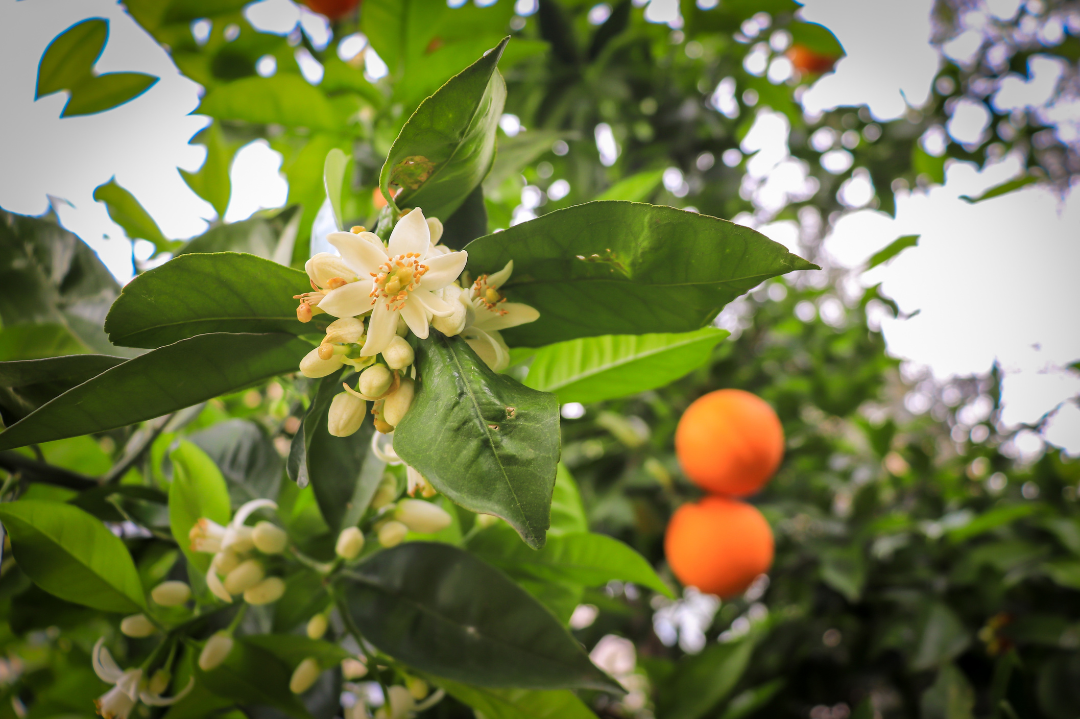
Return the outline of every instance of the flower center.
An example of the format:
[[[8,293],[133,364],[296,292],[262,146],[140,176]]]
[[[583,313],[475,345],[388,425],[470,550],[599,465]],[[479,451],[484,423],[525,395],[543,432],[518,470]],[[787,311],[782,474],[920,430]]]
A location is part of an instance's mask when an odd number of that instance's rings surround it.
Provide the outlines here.
[[[483,274],[474,282],[472,294],[474,298],[479,299],[486,309],[500,315],[508,314],[506,310],[498,309],[497,305],[506,301],[506,297],[500,293],[497,289],[488,285],[488,274]]]
[[[387,310],[401,310],[411,291],[415,290],[424,274],[428,271],[428,267],[419,261],[420,253],[406,253],[390,259],[380,266],[378,273],[370,273],[374,280],[371,296],[373,305],[381,299],[386,300]]]

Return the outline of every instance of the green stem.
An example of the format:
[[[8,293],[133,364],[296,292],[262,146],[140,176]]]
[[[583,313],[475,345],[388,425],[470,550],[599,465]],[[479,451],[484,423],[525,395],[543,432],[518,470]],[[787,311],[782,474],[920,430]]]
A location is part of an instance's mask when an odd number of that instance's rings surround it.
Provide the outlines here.
[[[337,591],[336,587],[332,585],[329,590],[347,631],[356,641],[360,649],[364,653],[369,671],[374,676],[382,691],[385,705],[389,707],[389,696],[388,687],[385,683],[378,669],[376,658],[368,649],[359,628],[355,625],[344,601]]]
[[[234,616],[226,630],[230,635],[234,632],[241,622],[247,611],[248,605],[244,603]]]

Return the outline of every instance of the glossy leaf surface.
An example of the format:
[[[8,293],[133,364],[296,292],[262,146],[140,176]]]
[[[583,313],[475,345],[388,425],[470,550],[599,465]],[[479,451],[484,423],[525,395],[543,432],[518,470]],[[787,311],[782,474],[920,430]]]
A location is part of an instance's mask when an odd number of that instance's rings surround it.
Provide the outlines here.
[[[197,109],[197,113],[224,120],[237,120],[260,124],[277,124],[289,127],[305,127],[314,131],[340,131],[344,129],[344,124],[327,98],[320,90],[310,84],[299,74],[279,73],[269,77],[248,77],[217,87],[205,96]]]
[[[229,493],[224,479],[218,467],[208,455],[191,442],[183,442],[169,454],[174,470],[174,477],[169,489],[169,513],[170,527],[174,538],[192,566],[203,574],[209,569],[212,554],[193,551],[189,535],[192,528],[199,520],[204,518],[223,526],[228,524],[231,517]]]
[[[81,354],[75,355],[0,363],[0,406],[5,424],[10,425],[29,414],[42,405],[59,395],[115,366],[124,362],[124,358],[102,355]]]

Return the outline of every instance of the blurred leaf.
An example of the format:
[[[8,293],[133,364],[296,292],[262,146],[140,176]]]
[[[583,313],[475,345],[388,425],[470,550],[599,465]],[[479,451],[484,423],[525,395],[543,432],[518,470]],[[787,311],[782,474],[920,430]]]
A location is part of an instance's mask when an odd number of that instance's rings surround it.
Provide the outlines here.
[[[100,355],[75,355],[71,356],[32,360],[5,362],[0,363],[0,403],[4,424],[9,426],[60,394],[124,362],[123,358]]]
[[[337,229],[342,230],[346,229],[344,223],[342,208],[342,190],[345,178],[346,170],[351,158],[338,148],[333,148],[326,156],[324,166],[324,183],[326,195],[333,211]]]
[[[282,210],[259,214],[247,220],[213,226],[205,233],[192,239],[176,251],[176,255],[231,252],[250,254],[288,266],[291,259],[301,220],[300,207],[293,205]],[[135,279],[140,279],[149,273],[142,273]]]
[[[608,17],[597,29],[593,35],[588,52],[588,58],[590,62],[595,61],[612,40],[625,31],[629,25],[631,14],[631,0],[620,0],[614,7]]]
[[[39,325],[16,325],[0,329],[0,361],[33,360],[68,355],[76,355],[89,352],[88,348],[67,328],[59,324],[41,324]]]
[[[313,657],[318,661],[322,669],[330,669],[353,655],[340,646],[327,641],[311,639],[306,636],[291,634],[259,634],[245,637],[243,642],[260,648],[276,657],[291,669],[308,657]]]
[[[550,506],[559,452],[559,410],[555,395],[536,392],[490,370],[461,337],[448,338],[435,331],[417,347],[416,364],[420,379],[412,406],[395,431],[394,446],[401,459],[421,473],[435,488],[468,510],[500,516],[512,525],[531,548],[543,546],[550,519]]]
[[[538,346],[587,336],[695,331],[713,320],[725,304],[769,278],[796,270],[817,268],[751,229],[722,220],[666,207],[620,202],[594,202],[556,211],[470,243],[467,269],[473,276],[498,271],[513,259],[515,272],[502,289],[512,301],[528,304],[540,311],[539,321],[502,331],[510,345]]]
[[[732,691],[747,668],[754,648],[754,643],[749,637],[729,642],[711,644],[699,654],[686,656],[676,666],[675,674],[666,686],[660,687],[657,700],[658,714],[666,719],[697,719],[705,715]]]
[[[474,191],[468,196],[460,207],[444,222],[444,233],[439,243],[458,251],[474,239],[488,233],[488,220],[482,185],[478,185]]]
[[[83,510],[102,521],[117,522],[125,521],[127,517],[119,510],[118,505],[127,512],[141,505],[155,505],[159,509],[164,510],[167,503],[167,495],[158,488],[139,485],[121,485],[103,486],[79,492],[69,503]]]
[[[860,600],[866,580],[867,566],[861,543],[853,539],[848,545],[839,547],[830,547],[821,554],[821,564],[820,575],[823,582],[841,594],[851,603],[856,603]]]
[[[229,173],[233,156],[236,148],[226,141],[218,123],[214,122],[196,136],[206,148],[207,153],[203,164],[197,172],[189,172],[179,168],[180,174],[189,187],[201,198],[211,204],[220,219],[224,217],[231,195],[231,181]]]
[[[450,80],[433,95],[422,103],[402,129],[392,147],[380,174],[380,189],[389,198],[391,185],[402,188],[400,194],[390,201],[399,207],[421,207],[427,216],[448,218],[481,182],[491,168],[495,153],[496,130],[506,97],[505,83],[495,68],[508,41],[507,37],[495,48]]]
[[[938,601],[929,606],[919,631],[918,645],[911,661],[911,670],[916,671],[923,671],[946,664],[965,650],[972,639],[963,624],[951,609]]]
[[[310,84],[299,74],[278,73],[270,77],[250,77],[221,85],[208,92],[195,112],[221,120],[236,120],[259,124],[275,124],[287,127],[304,127],[314,131],[345,132],[346,126],[322,91]]]
[[[707,327],[694,332],[671,334],[628,335],[581,338],[543,347],[535,355],[524,384],[537,390],[554,393],[562,403],[570,402],[591,403],[627,396],[666,385],[705,364],[717,343],[729,335],[728,331]]]
[[[68,504],[27,500],[0,504],[0,520],[11,539],[13,553],[21,568],[38,586],[62,599],[106,612],[137,612],[145,607],[145,599],[137,571],[125,545],[98,520],[79,508]]]
[[[1038,513],[1043,509],[1042,505],[1034,503],[1008,505],[994,508],[976,517],[971,521],[961,526],[948,530],[946,535],[951,542],[960,543],[985,533]]]
[[[38,70],[35,100],[58,91],[70,89],[84,79],[92,75],[93,68],[104,49],[109,34],[108,21],[102,18],[89,18],[73,25],[52,40],[41,58]]]
[[[772,699],[785,685],[785,679],[777,679],[744,691],[731,699],[722,715],[718,719],[739,719],[752,714],[769,703]],[[872,715],[867,719],[872,719]]]
[[[520,174],[525,167],[550,150],[554,142],[568,136],[566,132],[551,130],[538,129],[523,131],[512,137],[500,135],[497,141],[497,152],[491,170],[482,183],[486,193],[496,193],[504,181],[515,175]]]
[[[1026,175],[1021,177],[1008,181],[992,187],[977,196],[973,197],[968,195],[959,195],[960,199],[970,204],[974,204],[997,197],[1008,194],[1040,181],[1038,177],[1030,175]]]
[[[1039,707],[1052,719],[1075,719],[1076,709],[1080,704],[1080,655],[1074,651],[1067,654],[1058,654],[1045,664],[1039,673],[1036,691]]]
[[[241,419],[230,419],[189,435],[188,439],[206,453],[229,480],[229,493],[236,504],[259,498],[273,498],[277,496],[284,467],[283,461],[271,438],[257,422]]]
[[[326,200],[324,173],[326,156],[335,148],[341,149],[349,147],[342,139],[334,135],[322,133],[313,136],[298,149],[275,145],[275,149],[288,153],[282,167],[289,185],[287,201],[291,205],[297,204],[302,206],[302,215],[294,248],[292,266],[303,267],[304,263],[310,256],[310,238],[312,226],[317,215]]]
[[[844,49],[833,33],[826,27],[816,23],[800,22],[794,22],[787,27],[791,35],[793,44],[801,45],[819,55],[831,58],[841,58],[845,53]]]
[[[129,238],[146,240],[154,244],[157,252],[170,252],[182,243],[167,239],[162,233],[154,220],[131,193],[116,183],[114,179],[95,188],[93,197],[96,201],[104,202],[110,218],[122,228]]]
[[[973,719],[974,715],[975,696],[970,684],[964,675],[955,665],[949,663],[942,666],[933,685],[921,697],[921,717],[928,719]]]
[[[245,639],[237,642],[223,663],[209,672],[196,668],[197,683],[208,688],[215,694],[239,703],[273,707],[289,716],[299,719],[311,719],[310,713],[306,710],[298,697],[289,691],[290,672],[281,661],[265,650],[250,643]]]
[[[208,455],[191,442],[183,441],[169,455],[174,467],[174,477],[169,490],[170,527],[178,545],[192,567],[202,574],[207,572],[212,558],[211,554],[193,551],[189,535],[191,530],[200,519],[204,518],[223,526],[228,524],[232,514],[227,486],[219,468]]]
[[[596,201],[615,201],[646,202],[662,181],[664,170],[655,170],[637,173],[621,180],[595,198]]]
[[[551,520],[548,535],[554,537],[569,534],[588,532],[588,524],[578,487],[573,477],[564,464],[560,462],[557,468],[556,478],[551,506]]]
[[[0,450],[111,429],[154,418],[251,385],[277,375],[294,371],[311,346],[289,334],[213,334],[201,335],[166,346],[121,364],[58,396],[0,434]]]
[[[621,692],[620,686],[592,665],[582,647],[540,604],[498,571],[464,551],[443,543],[410,542],[376,553],[349,572],[346,592],[350,613],[366,639],[382,651],[420,671],[479,686],[536,689],[585,688]],[[484,587],[479,597],[475,588]]]
[[[917,246],[920,235],[906,235],[895,240],[887,246],[874,254],[869,258],[866,270],[868,270],[883,264],[894,258],[906,249]]]
[[[432,678],[433,682],[451,696],[472,708],[486,719],[595,719],[595,715],[573,692],[565,690],[545,691],[532,691],[524,689],[495,689],[471,686],[439,678]]]
[[[105,328],[114,344],[152,348],[209,333],[285,332],[296,335],[322,332],[325,320],[304,324],[296,318],[296,301],[292,296],[311,291],[307,274],[252,255],[228,253],[182,255],[159,267],[141,274],[128,284],[111,309],[105,322]]]
[[[316,613],[325,609],[330,602],[330,598],[323,584],[323,576],[310,569],[303,568],[286,578],[286,590],[282,597],[274,606],[273,631],[278,632],[290,631],[306,621]]]

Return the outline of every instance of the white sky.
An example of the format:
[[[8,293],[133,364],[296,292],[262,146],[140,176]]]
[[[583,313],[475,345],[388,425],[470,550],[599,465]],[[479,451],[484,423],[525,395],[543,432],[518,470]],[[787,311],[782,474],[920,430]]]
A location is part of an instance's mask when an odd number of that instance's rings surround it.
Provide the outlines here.
[[[26,0],[0,3],[0,96],[5,98],[0,137],[0,207],[23,214],[44,213],[52,196],[63,223],[89,243],[122,281],[132,275],[130,244],[92,196],[94,188],[114,176],[150,211],[168,237],[187,238],[203,232],[214,211],[187,188],[175,168],[198,169],[205,151],[187,142],[207,121],[191,113],[198,104],[200,87],[180,75],[169,58],[114,1],[97,0]],[[950,168],[945,186],[899,199],[896,220],[872,210],[857,211],[841,219],[825,246],[836,262],[854,267],[901,234],[922,234],[919,246],[862,278],[865,284],[880,282],[905,312],[921,311],[914,319],[882,321],[891,353],[932,369],[937,378],[986,372],[996,357],[1005,369],[1006,422],[1031,422],[1080,392],[1080,377],[1060,367],[1080,358],[1080,333],[1070,316],[1080,304],[1080,284],[1067,273],[1080,264],[1080,201],[1073,194],[1063,201],[1043,190],[1029,189],[971,207],[957,198],[962,194],[974,195],[1016,174],[1017,166],[1008,160],[981,173],[960,164]],[[893,119],[926,99],[939,60],[928,42],[930,0],[893,1],[807,0],[802,17],[832,28],[848,54],[802,98],[811,113],[847,104],[867,104],[877,119]],[[51,39],[75,22],[93,16],[110,19],[110,39],[96,69],[101,72],[130,70],[155,73],[162,80],[137,100],[101,115],[59,119],[65,92],[33,101],[38,60]],[[225,217],[234,222],[261,208],[283,205],[286,191],[278,156],[264,142],[245,147],[233,167],[233,197]],[[1030,83],[1010,78],[994,101],[1012,107],[1044,98],[1056,69],[1050,61]],[[782,191],[775,179],[788,175],[800,182],[798,168],[778,154],[766,162],[769,136],[783,141],[785,126],[754,140],[762,147],[757,165],[780,168],[755,180],[762,198]],[[1052,441],[1080,454],[1080,409],[1069,403],[1055,417],[1045,436]],[[978,133],[983,118],[975,110],[961,114],[948,129],[957,138]],[[289,2],[273,0],[262,5],[293,19],[300,17]],[[1016,0],[993,0],[994,11],[1007,16]],[[762,228],[778,241],[793,244],[780,227]],[[1062,107],[1057,112],[1076,127],[1077,108]],[[861,188],[854,182],[849,195],[857,200]]]

